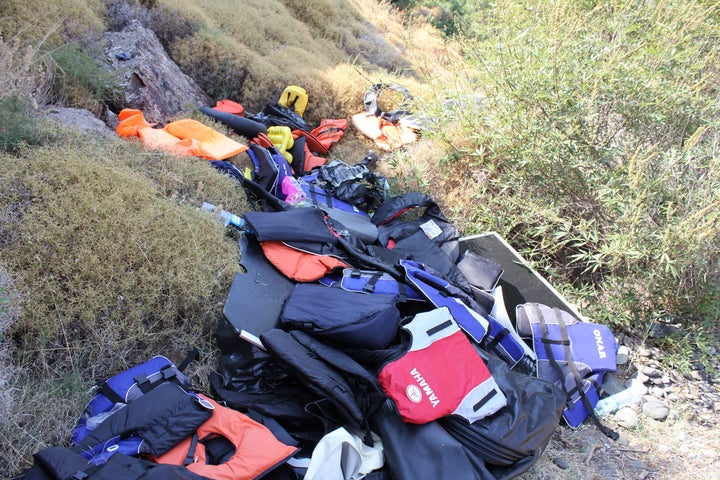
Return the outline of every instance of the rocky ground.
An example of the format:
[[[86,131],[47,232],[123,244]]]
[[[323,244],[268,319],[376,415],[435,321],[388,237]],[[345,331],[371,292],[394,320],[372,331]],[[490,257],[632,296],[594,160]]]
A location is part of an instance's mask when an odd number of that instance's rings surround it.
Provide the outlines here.
[[[609,390],[618,390],[634,379],[643,383],[647,391],[640,403],[624,407],[614,414],[602,418],[603,423],[620,434],[620,440],[614,441],[604,435],[589,420],[575,431],[561,425],[556,431],[543,456],[531,470],[520,478],[527,480],[598,480],[602,479],[655,480],[667,479],[680,480],[720,478],[720,382],[720,359],[716,361],[711,371],[692,365],[686,374],[663,366],[664,352],[656,347],[647,347],[626,336],[620,341],[628,350],[628,359],[606,384]],[[705,354],[714,358],[720,349],[706,346]]]

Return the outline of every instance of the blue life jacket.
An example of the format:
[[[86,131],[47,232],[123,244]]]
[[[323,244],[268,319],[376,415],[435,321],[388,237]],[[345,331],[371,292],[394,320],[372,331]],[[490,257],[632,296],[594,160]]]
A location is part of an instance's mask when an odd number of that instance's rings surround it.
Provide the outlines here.
[[[86,437],[91,436],[93,432],[104,420],[161,385],[167,383],[173,383],[187,390],[191,390],[191,382],[174,363],[164,356],[159,355],[117,374],[96,386],[96,393],[86,406],[76,423],[71,434],[72,446],[85,445],[80,453],[95,464],[102,464],[115,453],[122,453],[128,455],[137,455],[143,452],[144,437],[133,434],[124,435],[113,440],[93,445],[87,445]]]
[[[399,302],[412,301],[426,301],[426,298],[420,293],[409,285],[400,281],[388,273],[375,270],[366,270],[354,268],[348,268],[343,270],[340,274],[329,275],[319,280],[319,282],[327,286],[336,286],[345,290],[353,292],[373,294],[390,294],[396,296]]]
[[[616,359],[618,346],[615,337],[607,326],[581,321],[566,311],[536,303],[525,303],[517,306],[517,329],[521,336],[530,338],[538,360],[537,373],[538,377],[554,383],[563,389],[568,397],[566,406],[563,412],[563,418],[571,428],[577,428],[589,415],[604,433],[612,438],[617,438],[617,434],[601,424],[592,411],[599,399],[599,388],[606,372],[614,372],[617,366]]]
[[[504,324],[489,314],[488,309],[478,304],[472,296],[452,284],[430,268],[417,262],[409,260],[401,260],[400,264],[404,269],[409,284],[422,293],[436,307],[445,306],[449,308],[455,320],[464,331],[477,343],[487,350],[493,352],[509,364],[511,368],[526,373],[534,372],[535,366],[535,358],[512,326]]]

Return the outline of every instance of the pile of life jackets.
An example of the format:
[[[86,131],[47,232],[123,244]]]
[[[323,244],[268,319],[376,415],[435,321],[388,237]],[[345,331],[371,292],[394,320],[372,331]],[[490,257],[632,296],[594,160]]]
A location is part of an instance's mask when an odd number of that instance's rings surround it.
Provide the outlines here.
[[[79,478],[336,480],[357,479],[509,479],[524,473],[539,459],[561,420],[574,429],[590,417],[601,394],[603,375],[615,369],[616,341],[607,327],[582,321],[568,312],[535,303],[506,305],[500,283],[503,271],[496,262],[460,248],[460,234],[431,197],[416,191],[392,196],[385,180],[371,171],[376,158],[371,155],[352,165],[327,161],[328,152],[348,128],[346,120],[325,120],[313,129],[302,118],[308,103],[304,89],[293,85],[261,112],[250,115],[240,104],[227,100],[201,110],[248,139],[247,146],[190,121],[153,129],[138,111],[122,111],[118,134],[141,139],[150,147],[208,159],[211,166],[237,180],[257,208],[225,223],[236,234],[246,272],[235,275],[218,328],[219,364],[210,377],[212,393],[195,391],[178,366],[159,356],[105,381],[77,422],[70,447],[51,447],[37,453],[25,480]],[[365,96],[366,112],[392,125],[411,116],[405,106],[391,113],[377,110],[378,84]],[[388,150],[407,143],[381,127]],[[253,167],[242,171],[231,157],[245,154]]]

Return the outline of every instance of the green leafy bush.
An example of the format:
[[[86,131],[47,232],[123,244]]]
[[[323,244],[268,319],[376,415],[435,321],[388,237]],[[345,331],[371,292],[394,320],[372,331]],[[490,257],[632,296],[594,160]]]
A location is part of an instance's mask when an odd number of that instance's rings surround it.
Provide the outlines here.
[[[41,145],[49,140],[51,135],[43,126],[37,115],[32,109],[29,102],[18,94],[13,94],[0,100],[0,151],[7,153],[17,153],[25,145]]]
[[[438,119],[427,134],[448,146],[447,162],[463,162],[483,177],[483,184],[475,186],[477,209],[471,222],[479,229],[495,229],[508,237],[565,292],[586,305],[597,318],[613,323],[650,321],[642,312],[661,312],[665,320],[718,323],[717,316],[699,315],[698,306],[717,304],[718,260],[720,241],[720,168],[717,163],[718,40],[717,9],[692,0],[677,3],[540,1],[528,2],[501,1],[479,7],[463,20],[467,27],[460,45],[470,66],[458,66],[457,81],[439,87],[441,95],[426,108],[426,117]]]
[[[116,77],[104,68],[99,60],[101,53],[90,47],[75,43],[70,43],[55,49],[50,52],[55,65],[55,82],[56,94],[70,106],[87,107],[88,100],[92,102],[109,103],[114,102],[120,91],[119,83]]]

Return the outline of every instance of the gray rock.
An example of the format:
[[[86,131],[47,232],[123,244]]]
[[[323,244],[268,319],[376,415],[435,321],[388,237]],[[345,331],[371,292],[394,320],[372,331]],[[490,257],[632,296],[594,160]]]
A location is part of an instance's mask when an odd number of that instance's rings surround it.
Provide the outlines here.
[[[615,413],[615,421],[621,426],[628,429],[631,429],[637,426],[639,422],[638,416],[634,409],[630,407],[623,407]]]
[[[193,79],[184,73],[170,58],[153,31],[145,28],[136,20],[131,20],[121,32],[107,32],[104,36],[105,60],[109,71],[117,74],[120,79],[124,97],[121,107],[140,109],[148,122],[166,122],[172,117],[188,109],[189,106],[208,106],[211,101]]]
[[[551,461],[557,466],[561,469],[565,470],[569,468],[569,466],[568,462],[561,457],[556,457]]]
[[[680,400],[680,396],[677,393],[673,392],[669,392],[668,394],[667,392],[666,400],[673,402],[676,402]]]
[[[649,381],[649,377],[643,373],[639,371],[638,373],[637,371],[636,379],[640,382],[645,383]]]
[[[91,112],[85,109],[71,108],[56,106],[52,106],[43,110],[43,117],[48,120],[59,124],[66,128],[76,130],[91,136],[106,138],[114,137],[117,135],[103,121],[98,118]]]
[[[665,402],[656,400],[645,402],[642,406],[643,412],[646,416],[655,420],[662,421],[666,419],[670,411],[670,408]]]
[[[655,386],[650,389],[650,393],[655,397],[659,399],[665,398],[666,394],[665,390],[661,387]]]
[[[652,384],[656,386],[661,386],[665,385],[663,378],[659,377],[657,378],[653,378],[652,380]]]
[[[620,345],[617,352],[616,359],[616,363],[619,365],[625,365],[628,361],[629,355],[629,351],[628,347],[624,345]]]

